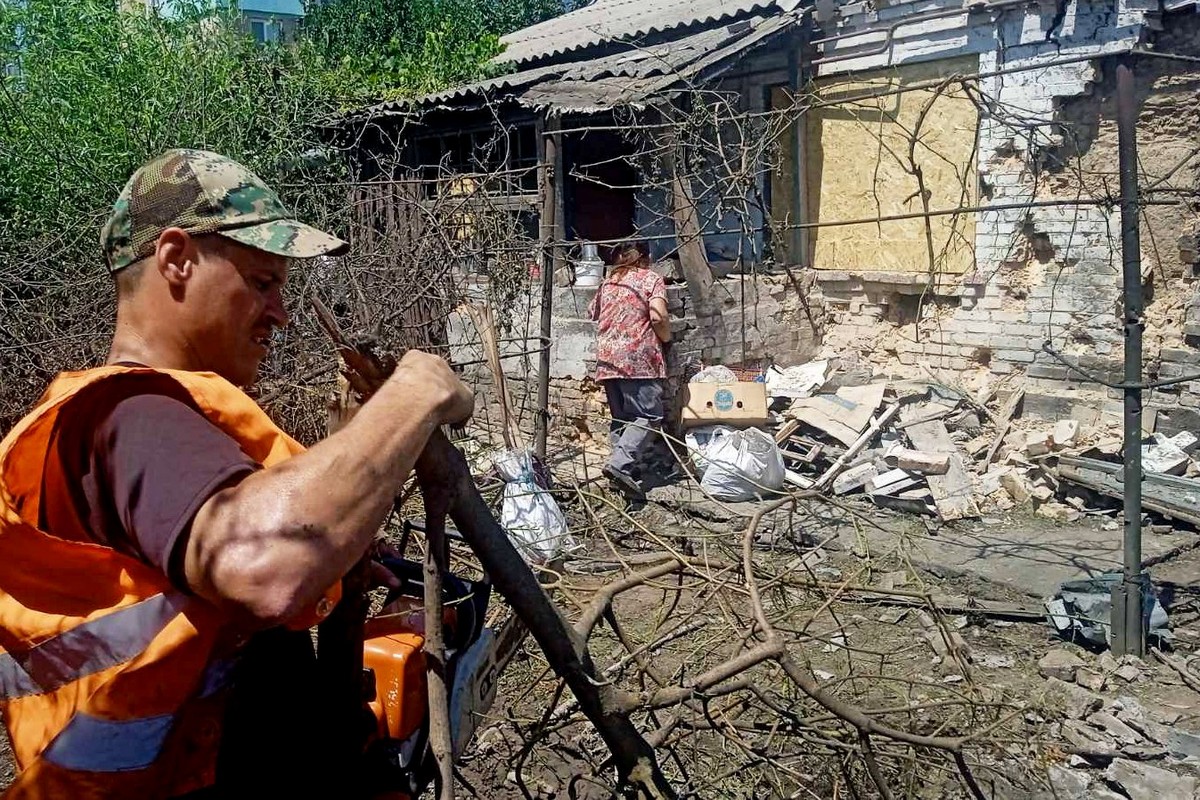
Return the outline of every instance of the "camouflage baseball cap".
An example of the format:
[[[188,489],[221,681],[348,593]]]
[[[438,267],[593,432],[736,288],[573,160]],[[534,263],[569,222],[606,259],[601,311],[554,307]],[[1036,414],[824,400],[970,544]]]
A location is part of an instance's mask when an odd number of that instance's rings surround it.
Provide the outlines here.
[[[216,233],[238,242],[271,253],[294,258],[308,258],[342,253],[348,246],[344,241],[296,220],[274,192],[262,180],[239,163],[210,151],[178,149],[167,152],[139,168],[124,187],[101,234],[101,243],[110,272],[116,272],[153,254],[160,233],[168,227],[178,227],[194,235]]]

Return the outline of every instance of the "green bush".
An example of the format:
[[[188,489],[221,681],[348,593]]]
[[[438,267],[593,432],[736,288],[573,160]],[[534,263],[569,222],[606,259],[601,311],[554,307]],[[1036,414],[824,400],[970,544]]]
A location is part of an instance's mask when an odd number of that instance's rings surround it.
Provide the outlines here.
[[[327,184],[341,173],[336,159],[321,162],[321,181],[308,181],[321,144],[311,123],[337,108],[309,47],[257,47],[234,17],[193,6],[171,18],[116,11],[114,0],[0,0],[0,232],[0,430],[34,399],[50,377],[61,369],[85,366],[102,357],[112,318],[112,294],[98,244],[99,230],[124,182],[138,165],[172,146],[208,148],[237,157],[269,181],[284,185],[285,201],[311,205],[313,192],[297,190],[308,182]]]
[[[321,56],[339,86],[338,94],[363,99],[388,99],[432,93],[452,85],[486,76],[490,72],[487,61],[502,52],[500,36],[564,12],[562,0],[330,0],[309,4],[301,35]]]

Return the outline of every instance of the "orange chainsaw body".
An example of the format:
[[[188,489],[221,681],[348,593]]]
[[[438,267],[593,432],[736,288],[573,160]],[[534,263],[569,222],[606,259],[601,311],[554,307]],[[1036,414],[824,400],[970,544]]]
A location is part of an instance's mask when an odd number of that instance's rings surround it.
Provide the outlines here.
[[[388,631],[382,626],[368,623],[364,645],[364,668],[372,670],[375,677],[375,699],[368,704],[377,721],[377,736],[404,741],[413,735],[424,722],[426,714],[427,694],[423,648],[424,638],[419,633],[403,630]]]

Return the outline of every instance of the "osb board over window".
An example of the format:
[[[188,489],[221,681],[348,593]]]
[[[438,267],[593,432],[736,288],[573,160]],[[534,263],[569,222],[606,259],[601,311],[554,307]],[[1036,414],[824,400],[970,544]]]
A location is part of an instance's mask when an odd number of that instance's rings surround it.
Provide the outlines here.
[[[931,82],[956,75],[973,75],[979,70],[976,56],[899,67],[883,71],[817,80],[815,104],[834,103],[813,109],[807,116],[808,219],[822,223],[902,215],[924,211],[913,160],[922,173],[931,212],[975,205],[977,192],[975,165],[978,110],[957,84],[854,101],[854,96]],[[928,217],[929,232],[924,218],[887,222],[815,228],[811,233],[812,263],[816,268],[837,270],[930,272],[930,237],[935,272],[959,274],[972,269],[976,217],[973,213]]]

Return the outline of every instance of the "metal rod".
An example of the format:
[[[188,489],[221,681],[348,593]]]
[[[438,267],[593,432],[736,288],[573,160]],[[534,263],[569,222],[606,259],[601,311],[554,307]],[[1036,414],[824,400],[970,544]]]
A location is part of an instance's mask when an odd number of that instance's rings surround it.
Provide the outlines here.
[[[1137,113],[1131,59],[1123,58],[1117,67],[1117,116],[1118,120],[1124,312],[1124,480],[1124,567],[1122,584],[1113,596],[1113,650],[1117,655],[1131,654],[1141,657],[1145,652],[1142,610],[1143,582],[1141,560],[1142,465],[1141,452],[1142,428],[1142,345],[1144,304],[1141,273],[1136,131]]]

